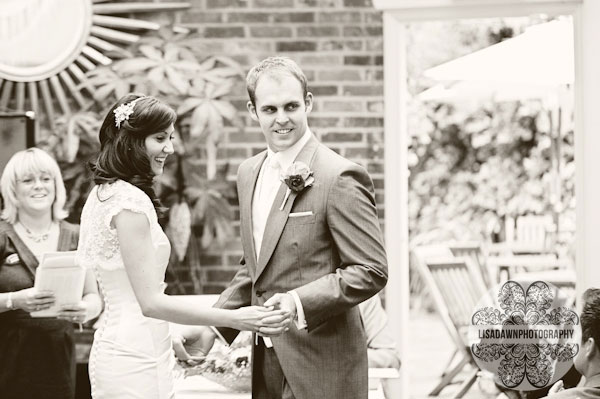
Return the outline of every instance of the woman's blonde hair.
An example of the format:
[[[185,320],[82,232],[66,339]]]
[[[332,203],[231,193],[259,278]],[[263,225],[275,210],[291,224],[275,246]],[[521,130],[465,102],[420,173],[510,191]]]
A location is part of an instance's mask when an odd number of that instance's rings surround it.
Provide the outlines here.
[[[52,209],[52,219],[55,221],[64,219],[68,214],[64,208],[66,200],[66,191],[59,166],[53,158],[46,152],[38,148],[31,148],[17,152],[13,155],[6,165],[0,179],[1,192],[4,200],[4,207],[0,217],[8,222],[12,224],[16,223],[18,211],[18,201],[16,197],[16,187],[17,181],[27,175],[46,173],[50,174],[54,180],[55,190],[55,197]]]

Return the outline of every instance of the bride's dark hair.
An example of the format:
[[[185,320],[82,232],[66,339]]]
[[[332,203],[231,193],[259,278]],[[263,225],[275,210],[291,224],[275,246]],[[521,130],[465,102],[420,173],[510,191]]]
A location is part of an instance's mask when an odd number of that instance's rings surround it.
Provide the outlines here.
[[[144,96],[139,94],[128,94],[117,101],[107,113],[99,132],[99,137],[101,148],[97,158],[89,163],[95,184],[111,183],[119,179],[126,181],[142,190],[152,201],[159,217],[164,211],[153,187],[153,180],[154,176],[145,146],[146,137],[155,133],[163,131],[176,121],[177,115],[172,108],[153,97]],[[123,104],[129,104],[135,100],[132,112],[126,120],[122,120],[118,128],[116,124],[116,116],[114,111]]]

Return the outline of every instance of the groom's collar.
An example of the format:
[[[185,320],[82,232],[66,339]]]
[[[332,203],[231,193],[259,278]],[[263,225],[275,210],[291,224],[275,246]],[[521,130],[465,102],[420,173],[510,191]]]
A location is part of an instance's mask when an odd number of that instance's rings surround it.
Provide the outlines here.
[[[282,172],[285,172],[292,164],[296,159],[298,155],[311,138],[312,137],[312,133],[308,127],[304,134],[297,142],[287,149],[276,153],[269,148],[267,148],[267,158],[275,156],[280,166]]]

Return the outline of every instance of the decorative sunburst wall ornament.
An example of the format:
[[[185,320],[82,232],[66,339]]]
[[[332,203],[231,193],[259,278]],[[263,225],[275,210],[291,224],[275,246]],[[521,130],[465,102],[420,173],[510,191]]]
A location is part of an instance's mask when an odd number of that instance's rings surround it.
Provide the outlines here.
[[[38,116],[41,112],[40,101],[51,128],[57,114],[69,114],[76,108],[85,108],[94,89],[85,74],[100,65],[109,65],[112,61],[110,54],[128,54],[123,47],[138,41],[143,31],[160,29],[159,24],[143,20],[125,17],[131,13],[157,12],[190,8],[190,4],[186,2],[160,3],[148,2],[124,2],[105,0],[2,0],[0,7],[0,112],[33,110]],[[56,101],[58,109],[54,107]]]

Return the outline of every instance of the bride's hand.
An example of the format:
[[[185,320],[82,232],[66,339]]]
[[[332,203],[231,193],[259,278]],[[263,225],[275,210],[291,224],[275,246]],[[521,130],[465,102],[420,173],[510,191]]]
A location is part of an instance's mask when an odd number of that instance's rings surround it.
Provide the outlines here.
[[[289,312],[282,310],[273,310],[273,307],[249,306],[233,310],[234,314],[234,322],[233,328],[240,330],[248,330],[266,336],[277,336],[288,330],[289,320],[290,316]]]

